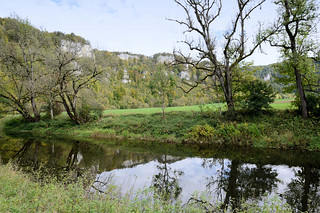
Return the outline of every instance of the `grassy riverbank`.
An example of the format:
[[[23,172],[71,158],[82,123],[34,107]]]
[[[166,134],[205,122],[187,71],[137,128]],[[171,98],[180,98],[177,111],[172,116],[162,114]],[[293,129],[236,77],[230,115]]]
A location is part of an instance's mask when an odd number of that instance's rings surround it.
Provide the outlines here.
[[[10,163],[6,165],[0,165],[0,212],[200,212],[221,210],[219,204],[209,203],[213,201],[208,197],[201,196],[201,202],[197,201],[198,197],[184,206],[180,201],[174,203],[165,201],[155,194],[152,189],[145,189],[138,193],[134,193],[121,194],[116,186],[108,185],[106,192],[102,194],[95,193],[91,190],[92,182],[88,179],[78,179],[76,183],[67,178],[62,181],[58,181],[53,178],[37,179],[37,177],[26,174],[14,168]],[[271,199],[265,199],[263,205],[258,206],[257,202],[243,203],[239,209],[235,212],[293,212],[287,204],[283,204],[277,197]]]
[[[110,113],[110,111],[106,111],[101,119],[84,125],[75,125],[68,119],[66,115],[62,115],[52,120],[43,120],[37,123],[26,123],[18,117],[6,118],[5,124],[0,125],[7,134],[18,136],[20,134],[27,136],[31,135],[45,138],[49,137],[68,138],[83,140],[102,139],[118,138],[122,139],[152,141],[159,141],[177,143],[209,143],[223,145],[286,149],[292,149],[320,151],[320,121],[316,119],[303,120],[293,112],[284,110],[276,110],[255,115],[251,115],[239,112],[231,117],[225,115],[221,115],[216,111],[216,107],[209,107],[204,106],[196,111],[189,109],[184,111],[168,110],[164,119],[160,113],[153,113],[152,109],[138,109],[141,111],[127,110],[120,111],[123,113]],[[286,102],[278,104],[283,108],[283,105],[290,105]]]

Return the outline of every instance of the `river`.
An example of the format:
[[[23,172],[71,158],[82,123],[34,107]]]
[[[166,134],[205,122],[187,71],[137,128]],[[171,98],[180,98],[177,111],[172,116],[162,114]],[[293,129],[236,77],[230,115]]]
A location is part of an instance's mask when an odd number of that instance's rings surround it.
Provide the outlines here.
[[[174,200],[178,198],[185,202],[192,197],[194,192],[205,193],[211,197],[212,202],[219,202],[223,205],[230,205],[235,209],[241,201],[259,200],[276,195],[285,202],[289,203],[295,211],[320,212],[320,153],[258,149],[247,149],[205,146],[164,144],[158,143],[114,141],[94,141],[90,142],[57,140],[45,140],[10,138],[0,138],[0,158],[3,163],[14,161],[27,171],[34,170],[40,168],[50,174],[59,177],[64,171],[72,171],[75,177],[90,173],[96,181],[94,188],[101,191],[105,190],[105,183],[118,185],[123,193],[132,192],[152,186],[163,192],[168,192],[168,199]]]

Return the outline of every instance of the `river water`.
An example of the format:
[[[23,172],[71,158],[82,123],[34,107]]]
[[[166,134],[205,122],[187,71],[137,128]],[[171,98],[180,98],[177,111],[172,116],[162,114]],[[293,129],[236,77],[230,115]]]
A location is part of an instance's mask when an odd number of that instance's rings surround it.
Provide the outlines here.
[[[212,202],[219,202],[223,205],[231,205],[235,208],[242,201],[259,200],[276,195],[281,199],[291,205],[295,211],[320,212],[320,153],[271,150],[230,148],[222,147],[206,147],[151,143],[139,143],[114,141],[110,142],[102,141],[86,142],[74,141],[7,138],[0,138],[0,158],[3,163],[14,161],[27,170],[41,168],[53,175],[58,176],[65,171],[73,171],[76,177],[88,173],[94,177],[96,181],[95,188],[103,192],[106,183],[115,184],[121,187],[122,192],[134,192],[140,189],[152,186],[162,191],[169,192],[169,200],[178,198],[186,203],[195,192],[204,193],[211,197]]]

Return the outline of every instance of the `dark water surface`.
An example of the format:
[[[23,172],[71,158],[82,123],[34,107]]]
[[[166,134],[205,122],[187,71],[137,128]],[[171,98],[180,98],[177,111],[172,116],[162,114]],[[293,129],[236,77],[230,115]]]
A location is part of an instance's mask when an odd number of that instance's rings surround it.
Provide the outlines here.
[[[28,169],[36,169],[40,167],[53,175],[58,176],[66,171],[73,171],[75,176],[90,173],[97,181],[95,187],[103,191],[104,185],[99,183],[111,182],[121,186],[122,191],[136,190],[140,188],[153,186],[159,189],[170,193],[170,199],[181,198],[185,203],[195,191],[204,192],[212,196],[212,202],[220,202],[224,205],[235,207],[242,201],[259,200],[266,196],[278,195],[282,199],[290,204],[297,211],[320,212],[320,153],[252,149],[205,147],[150,143],[116,142],[102,142],[96,141],[91,143],[76,141],[20,139],[6,138],[0,138],[0,159],[4,164],[12,160],[16,162],[22,167]]]

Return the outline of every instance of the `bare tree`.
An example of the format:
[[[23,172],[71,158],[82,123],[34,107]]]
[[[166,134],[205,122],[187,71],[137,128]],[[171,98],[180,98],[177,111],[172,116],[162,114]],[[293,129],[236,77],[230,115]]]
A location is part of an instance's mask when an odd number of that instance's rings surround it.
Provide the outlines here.
[[[185,33],[199,36],[199,43],[194,39],[182,41],[187,46],[191,52],[197,52],[197,58],[191,57],[191,54],[186,55],[180,51],[174,51],[175,59],[175,63],[189,65],[204,72],[203,77],[195,82],[184,82],[189,88],[183,91],[189,92],[211,76],[216,76],[219,82],[228,106],[228,111],[233,111],[234,107],[233,90],[232,86],[233,80],[233,73],[236,67],[243,61],[254,53],[260,46],[274,32],[262,33],[257,33],[253,42],[251,42],[247,34],[248,29],[247,22],[254,11],[258,9],[267,0],[261,0],[257,1],[251,0],[236,0],[237,6],[237,11],[231,24],[231,28],[224,33],[223,37],[224,43],[222,49],[222,54],[218,55],[216,44],[217,34],[214,33],[215,27],[219,24],[218,19],[221,14],[222,8],[222,0],[174,0],[184,11],[186,15],[186,20],[179,20],[169,19],[186,27]],[[253,45],[247,45],[250,41]]]
[[[78,105],[79,101],[80,91],[84,89],[89,87],[90,84],[94,82],[96,78],[102,71],[97,69],[93,53],[89,55],[82,50],[84,44],[79,41],[65,40],[58,38],[55,42],[55,49],[51,61],[51,67],[52,71],[56,77],[56,82],[58,89],[58,93],[62,103],[68,115],[72,120],[78,124],[82,124],[86,122],[86,118],[81,115]]]

